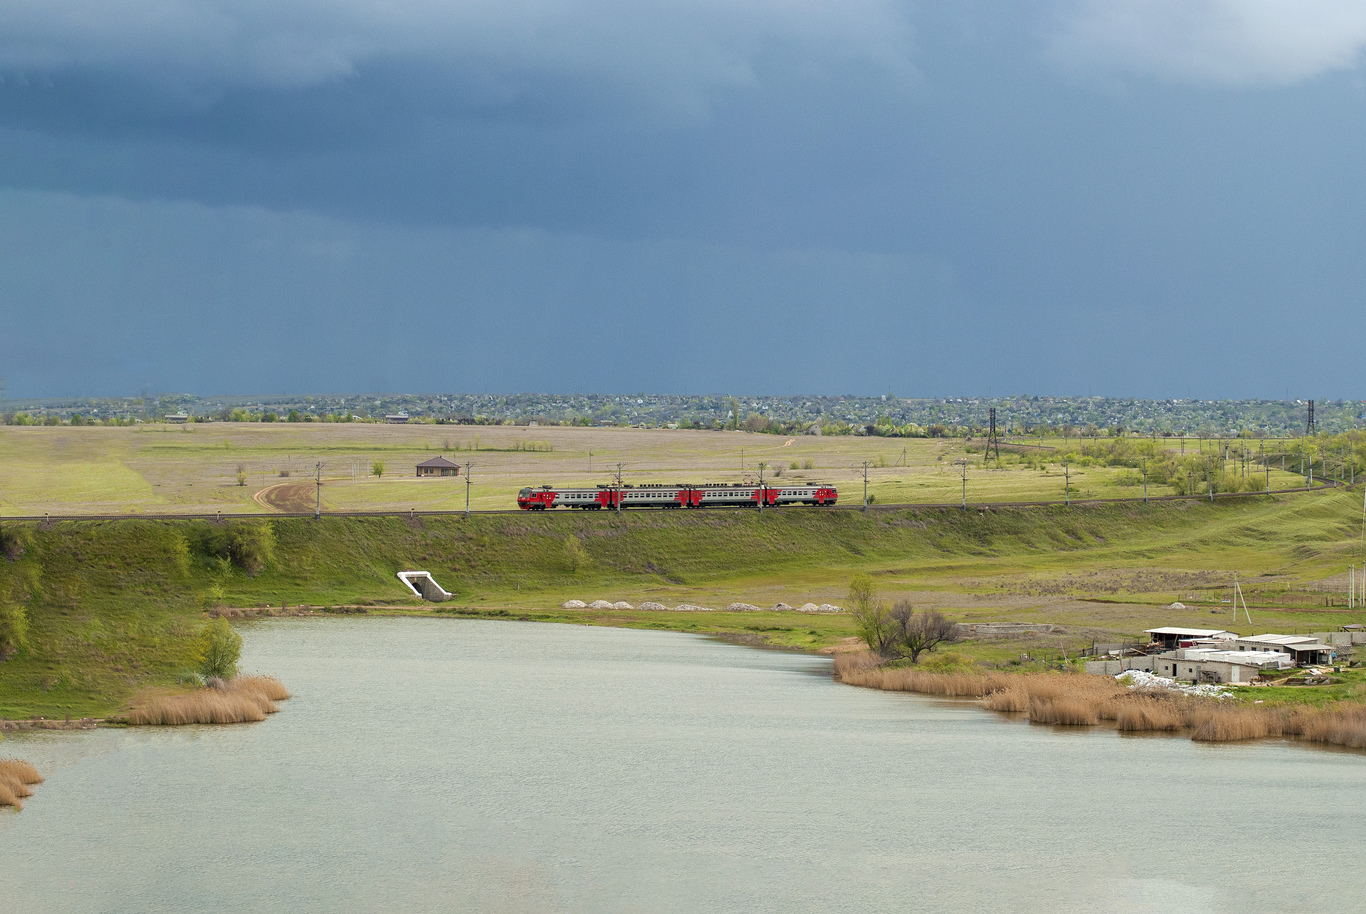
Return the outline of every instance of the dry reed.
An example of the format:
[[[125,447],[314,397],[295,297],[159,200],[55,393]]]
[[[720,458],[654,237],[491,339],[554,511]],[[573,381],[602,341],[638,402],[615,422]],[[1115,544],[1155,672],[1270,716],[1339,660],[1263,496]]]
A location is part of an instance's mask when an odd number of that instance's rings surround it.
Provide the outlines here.
[[[987,694],[984,699],[984,706],[991,710],[1007,712],[1021,712],[1029,710],[1030,705],[1028,692],[1023,689],[1011,687]]]
[[[1036,723],[1053,724],[1068,726],[1096,726],[1099,722],[1097,702],[1086,697],[1072,698],[1031,698],[1029,706],[1029,720]]]
[[[1305,706],[1273,707],[1175,694],[1157,694],[1131,690],[1108,677],[1048,674],[964,673],[939,673],[907,668],[890,669],[879,666],[876,654],[840,654],[835,660],[836,676],[850,685],[942,696],[980,698],[987,709],[1006,712],[1028,712],[1030,722],[1070,726],[1094,726],[1102,720],[1114,720],[1118,730],[1129,732],[1188,732],[1191,739],[1210,742],[1233,741],[1282,736],[1357,749],[1366,749],[1366,704],[1348,700],[1325,708]]]
[[[8,805],[18,809],[23,809],[22,800],[34,794],[31,786],[44,781],[34,766],[27,762],[17,759],[0,759],[0,806]]]
[[[1116,702],[1117,710],[1115,718],[1118,730],[1132,732],[1158,731],[1167,732],[1178,731],[1184,728],[1184,716],[1174,702],[1161,700],[1154,697],[1142,696],[1135,696],[1133,700]]]
[[[265,676],[242,676],[225,683],[219,688],[206,687],[189,694],[156,697],[129,713],[128,723],[139,726],[172,726],[194,724],[223,724],[260,721],[278,710],[275,701],[288,699],[290,695],[279,680]]]
[[[1235,741],[1262,738],[1272,734],[1274,714],[1258,708],[1241,705],[1222,704],[1212,701],[1187,701],[1185,708],[1185,726],[1192,730],[1191,739],[1198,741]]]

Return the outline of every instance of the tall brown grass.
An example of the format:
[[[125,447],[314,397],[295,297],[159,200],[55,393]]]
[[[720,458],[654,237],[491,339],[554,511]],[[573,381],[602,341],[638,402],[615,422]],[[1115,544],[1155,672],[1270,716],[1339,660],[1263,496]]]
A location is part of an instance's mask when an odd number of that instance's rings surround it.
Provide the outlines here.
[[[1210,742],[1234,741],[1272,737],[1297,737],[1308,741],[1366,750],[1366,704],[1348,700],[1321,709],[1309,706],[1276,707],[1168,693],[1135,692],[1107,677],[1081,675],[936,672],[907,668],[888,669],[879,665],[875,654],[839,654],[834,661],[838,680],[862,687],[953,697],[979,698],[987,709],[1008,712],[1027,712],[1030,722],[1068,726],[1093,726],[1111,719],[1122,732],[1186,732],[1194,740]]]
[[[1023,688],[1009,687],[986,695],[983,702],[985,707],[991,710],[1010,712],[1022,712],[1030,710],[1029,693]]]
[[[1071,726],[1096,726],[1099,722],[1099,702],[1085,696],[1054,698],[1031,698],[1029,708],[1029,721],[1037,723]]]
[[[1116,713],[1115,719],[1118,730],[1129,732],[1140,732],[1153,731],[1172,732],[1182,730],[1185,725],[1184,717],[1176,702],[1164,700],[1155,697],[1136,695],[1130,701],[1115,701]]]
[[[289,693],[277,678],[265,676],[239,676],[217,687],[205,687],[188,694],[155,697],[129,713],[128,723],[139,726],[172,726],[194,724],[223,724],[260,721],[279,710],[274,702],[290,698]]]
[[[33,795],[32,786],[43,781],[37,770],[32,764],[18,759],[0,759],[0,806],[8,805],[18,809],[23,809],[22,799]]]

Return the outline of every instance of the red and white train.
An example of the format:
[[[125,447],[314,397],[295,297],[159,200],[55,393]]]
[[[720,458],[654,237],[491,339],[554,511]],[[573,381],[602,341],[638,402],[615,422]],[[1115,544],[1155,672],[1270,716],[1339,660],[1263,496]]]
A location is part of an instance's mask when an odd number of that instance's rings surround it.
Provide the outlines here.
[[[777,486],[765,485],[715,484],[693,485],[678,484],[674,485],[609,486],[603,484],[594,488],[556,488],[548,485],[537,488],[527,487],[520,490],[517,497],[518,507],[527,511],[563,507],[593,510],[624,508],[685,508],[782,506],[791,505],[833,506],[838,498],[836,487],[822,484]]]

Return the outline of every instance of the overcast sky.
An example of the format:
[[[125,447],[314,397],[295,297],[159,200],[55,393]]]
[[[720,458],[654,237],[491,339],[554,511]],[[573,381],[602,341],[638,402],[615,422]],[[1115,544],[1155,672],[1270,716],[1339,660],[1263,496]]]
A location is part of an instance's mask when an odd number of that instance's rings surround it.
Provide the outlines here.
[[[12,397],[194,393],[521,391],[1125,395],[1159,397],[1366,397],[1361,316],[1366,276],[1366,8],[1360,0],[943,0],[384,0],[8,0],[0,5],[0,372]]]

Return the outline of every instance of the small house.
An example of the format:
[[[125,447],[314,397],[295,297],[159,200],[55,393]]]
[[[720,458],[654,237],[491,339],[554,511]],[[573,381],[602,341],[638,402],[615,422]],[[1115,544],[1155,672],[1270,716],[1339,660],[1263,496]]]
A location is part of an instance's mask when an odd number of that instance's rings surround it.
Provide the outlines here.
[[[400,412],[393,414],[386,414],[385,419],[386,423],[393,424],[404,424],[408,423],[410,418],[406,412]]]
[[[416,468],[416,476],[421,477],[458,476],[460,472],[460,465],[439,456],[418,464]]]

